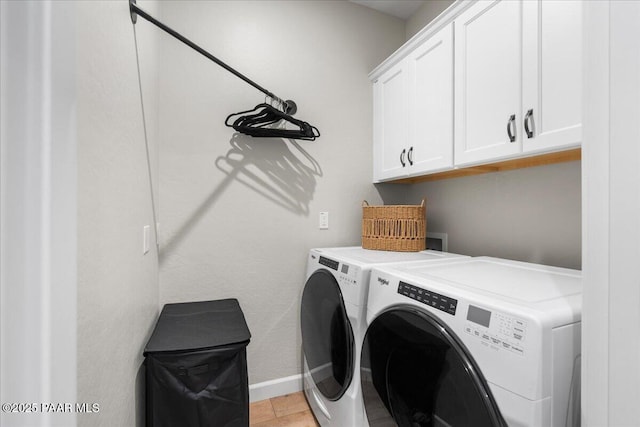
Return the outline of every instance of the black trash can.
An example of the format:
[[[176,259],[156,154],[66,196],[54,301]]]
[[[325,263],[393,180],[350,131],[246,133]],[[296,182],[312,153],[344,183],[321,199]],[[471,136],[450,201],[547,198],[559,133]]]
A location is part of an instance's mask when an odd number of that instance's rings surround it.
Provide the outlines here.
[[[170,304],[165,305],[144,351],[146,370],[146,427],[247,427],[249,423],[249,406],[246,349],[251,336],[237,299]]]

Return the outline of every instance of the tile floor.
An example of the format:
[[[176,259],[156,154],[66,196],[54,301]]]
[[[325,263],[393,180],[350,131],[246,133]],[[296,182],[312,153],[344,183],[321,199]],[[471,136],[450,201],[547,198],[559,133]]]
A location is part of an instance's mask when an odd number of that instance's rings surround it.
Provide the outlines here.
[[[319,427],[310,409],[303,392],[298,392],[261,401],[250,404],[250,427]]]

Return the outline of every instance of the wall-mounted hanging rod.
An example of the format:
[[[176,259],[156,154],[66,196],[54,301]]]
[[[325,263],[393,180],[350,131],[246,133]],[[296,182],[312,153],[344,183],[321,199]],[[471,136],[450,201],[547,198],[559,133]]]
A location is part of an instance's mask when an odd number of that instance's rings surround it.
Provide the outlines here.
[[[233,74],[251,85],[268,96],[281,105],[285,113],[292,115],[296,113],[297,107],[294,101],[290,100],[285,101],[253,81],[228,65],[190,40],[161,22],[154,18],[146,12],[136,5],[136,0],[129,0],[131,19],[134,25],[136,24],[138,15],[143,18],[201,54]]]

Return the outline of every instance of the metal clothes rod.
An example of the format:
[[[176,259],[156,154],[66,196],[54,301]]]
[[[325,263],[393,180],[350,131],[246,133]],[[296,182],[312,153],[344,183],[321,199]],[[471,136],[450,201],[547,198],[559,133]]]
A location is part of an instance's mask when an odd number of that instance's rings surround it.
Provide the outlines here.
[[[296,103],[290,100],[285,101],[278,97],[274,94],[256,83],[228,65],[190,40],[161,22],[154,18],[146,12],[136,5],[136,0],[129,0],[131,19],[134,25],[136,23],[138,15],[148,21],[172,36],[201,54],[233,74],[248,83],[274,100],[282,104],[283,108],[287,114],[294,114],[296,109]]]

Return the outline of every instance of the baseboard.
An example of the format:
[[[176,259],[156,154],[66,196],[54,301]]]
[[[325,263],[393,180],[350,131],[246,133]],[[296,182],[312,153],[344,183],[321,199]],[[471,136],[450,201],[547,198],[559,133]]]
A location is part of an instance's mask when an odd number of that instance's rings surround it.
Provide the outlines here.
[[[249,392],[250,402],[255,402],[287,394],[298,392],[303,390],[303,379],[301,374],[286,377],[249,385]]]

